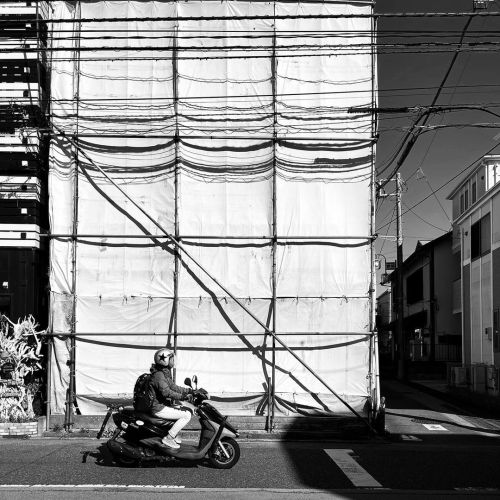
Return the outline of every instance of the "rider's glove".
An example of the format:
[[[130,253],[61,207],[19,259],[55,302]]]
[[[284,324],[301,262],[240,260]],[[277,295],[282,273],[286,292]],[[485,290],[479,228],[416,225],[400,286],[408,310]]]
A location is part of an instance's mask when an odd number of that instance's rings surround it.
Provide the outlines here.
[[[193,394],[186,394],[183,399],[186,401],[190,402],[191,403],[193,402],[194,398]]]

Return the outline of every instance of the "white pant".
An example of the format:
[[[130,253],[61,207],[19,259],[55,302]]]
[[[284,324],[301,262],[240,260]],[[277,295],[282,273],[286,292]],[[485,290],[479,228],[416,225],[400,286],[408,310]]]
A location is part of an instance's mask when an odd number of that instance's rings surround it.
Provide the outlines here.
[[[188,424],[191,418],[191,412],[187,410],[183,410],[166,406],[153,416],[163,419],[170,420],[177,420],[171,428],[170,427],[169,433],[174,439],[180,431]]]

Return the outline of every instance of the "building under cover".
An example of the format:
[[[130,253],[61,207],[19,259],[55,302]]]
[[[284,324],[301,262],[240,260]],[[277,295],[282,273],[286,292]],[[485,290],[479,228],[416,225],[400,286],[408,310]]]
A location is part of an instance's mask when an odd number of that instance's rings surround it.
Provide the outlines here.
[[[50,296],[51,353],[50,408],[55,415],[70,407],[83,414],[102,413],[108,400],[129,399],[137,376],[149,369],[155,350],[166,345],[177,351],[177,382],[194,374],[225,410],[265,415],[349,411],[343,401],[357,411],[378,407],[378,374],[374,320],[374,271],[372,265],[374,223],[374,120],[372,112],[353,113],[353,108],[368,108],[376,104],[373,4],[367,1],[275,2],[257,1],[63,1],[50,3],[51,73],[51,138],[49,182],[51,243]]]

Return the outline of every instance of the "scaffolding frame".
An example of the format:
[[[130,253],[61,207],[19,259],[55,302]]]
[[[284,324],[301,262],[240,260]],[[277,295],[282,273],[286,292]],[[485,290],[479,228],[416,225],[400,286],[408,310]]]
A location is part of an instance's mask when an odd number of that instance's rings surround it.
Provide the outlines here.
[[[171,346],[173,337],[173,350],[177,352],[178,335],[205,335],[200,332],[178,333],[179,272],[182,259],[186,258],[193,263],[265,331],[257,333],[239,331],[237,335],[264,336],[264,347],[269,339],[272,343],[271,376],[267,375],[267,412],[266,427],[269,433],[273,431],[275,415],[276,348],[279,343],[280,348],[287,351],[359,419],[375,432],[369,421],[364,418],[282,340],[276,330],[276,304],[277,298],[276,259],[277,246],[281,244],[292,244],[293,240],[319,241],[324,240],[352,240],[354,246],[370,244],[370,288],[368,294],[356,298],[368,299],[370,306],[369,332],[285,332],[286,335],[314,334],[319,335],[342,335],[365,336],[370,338],[369,382],[372,416],[377,412],[380,404],[378,380],[377,335],[375,328],[375,275],[374,258],[375,202],[374,139],[371,139],[370,206],[370,235],[358,236],[281,236],[277,235],[276,179],[277,175],[276,146],[280,140],[277,135],[276,42],[276,27],[274,26],[272,53],[271,57],[273,114],[272,214],[272,236],[211,236],[181,235],[179,231],[179,189],[180,177],[179,154],[178,91],[177,38],[179,26],[177,19],[174,31],[172,54],[173,79],[172,84],[175,119],[174,187],[175,205],[174,234],[170,233],[136,202],[95,162],[90,158],[79,144],[78,121],[78,100],[79,77],[77,83],[76,103],[77,107],[76,132],[72,138],[52,122],[51,133],[64,138],[71,144],[75,161],[75,183],[73,223],[73,234],[47,234],[48,239],[71,239],[73,248],[72,273],[73,316],[70,333],[66,334],[48,332],[47,337],[70,337],[69,383],[66,404],[65,426],[68,431],[71,427],[72,407],[76,405],[75,366],[76,336],[92,336],[127,335],[123,333],[76,333],[76,254],[77,242],[85,238],[98,238],[168,239],[174,250],[174,286],[173,309],[167,333],[133,333],[138,336],[167,336],[166,345]],[[271,280],[272,284],[271,313],[266,324],[260,320],[227,288],[189,253],[182,241],[190,239],[197,240],[209,239],[224,240],[238,239],[243,240],[266,239],[271,247]],[[88,162],[160,230],[160,234],[124,235],[108,235],[78,234],[78,178],[80,170],[84,174],[86,167],[79,161],[80,155]],[[376,101],[375,74],[375,53],[372,49],[372,103]],[[372,119],[371,138],[375,137],[376,127]],[[235,335],[236,333],[211,333],[206,335]],[[50,393],[47,408],[50,415]],[[374,35],[372,30],[372,44],[374,44]],[[372,17],[372,28],[376,22]],[[81,10],[80,0],[76,3]],[[79,59],[76,50],[74,58]],[[80,71],[78,62],[77,75]]]

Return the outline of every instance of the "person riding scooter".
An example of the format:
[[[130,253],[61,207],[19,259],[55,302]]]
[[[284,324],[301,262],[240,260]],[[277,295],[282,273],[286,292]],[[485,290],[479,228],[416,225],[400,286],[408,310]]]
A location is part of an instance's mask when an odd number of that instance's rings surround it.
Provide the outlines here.
[[[163,444],[173,449],[179,449],[182,442],[178,434],[190,421],[192,414],[188,409],[177,408],[173,406],[175,400],[192,400],[193,389],[191,388],[177,386],[173,381],[171,373],[171,369],[175,366],[175,353],[166,348],[162,348],[155,353],[154,358],[154,363],[151,368],[151,385],[154,390],[154,401],[150,411],[153,416],[163,419],[176,421],[167,434],[162,440]]]

